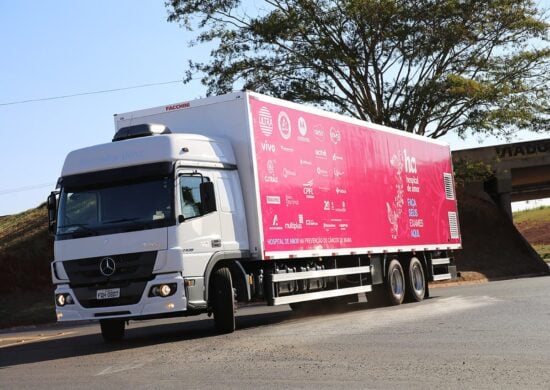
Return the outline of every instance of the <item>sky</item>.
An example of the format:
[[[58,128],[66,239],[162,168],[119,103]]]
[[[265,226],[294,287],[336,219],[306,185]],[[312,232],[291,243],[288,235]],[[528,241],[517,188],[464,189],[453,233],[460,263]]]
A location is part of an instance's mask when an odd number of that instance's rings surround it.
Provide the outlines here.
[[[187,84],[180,82],[58,99],[12,104],[17,102],[183,80],[188,60],[208,60],[209,49],[201,46],[189,47],[187,43],[192,39],[192,34],[175,23],[167,23],[167,11],[162,0],[143,0],[138,2],[127,0],[102,0],[88,1],[78,0],[34,1],[0,0],[0,126],[0,216],[18,213],[39,205],[55,187],[65,156],[72,150],[100,143],[110,142],[114,133],[114,114],[205,97],[206,88],[197,80]],[[446,137],[452,149],[493,145],[502,142],[494,139],[461,141],[456,137]],[[540,135],[525,134],[518,137],[517,141],[545,137]]]

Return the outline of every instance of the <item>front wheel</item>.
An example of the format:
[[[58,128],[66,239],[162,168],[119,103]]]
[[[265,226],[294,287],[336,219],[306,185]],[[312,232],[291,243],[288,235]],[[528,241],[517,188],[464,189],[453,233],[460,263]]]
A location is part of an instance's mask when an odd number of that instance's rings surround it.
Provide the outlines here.
[[[421,262],[415,256],[409,261],[408,270],[406,281],[406,302],[419,302],[423,300],[426,292],[426,281],[424,271]]]
[[[212,279],[213,286],[211,292],[212,311],[214,316],[214,322],[216,330],[220,333],[232,333],[235,329],[235,316],[234,293],[232,283],[231,273],[227,267],[218,268],[213,274]]]
[[[113,319],[115,320],[108,319],[110,320],[100,320],[100,324],[101,332],[103,338],[106,343],[112,343],[120,341],[124,337],[125,329],[125,321],[121,320]]]

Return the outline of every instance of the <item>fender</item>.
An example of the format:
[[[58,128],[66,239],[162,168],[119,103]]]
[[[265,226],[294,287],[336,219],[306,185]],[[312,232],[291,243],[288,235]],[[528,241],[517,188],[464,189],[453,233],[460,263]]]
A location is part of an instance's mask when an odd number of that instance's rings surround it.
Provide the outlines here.
[[[209,296],[210,275],[216,267],[223,265],[227,266],[230,270],[234,286],[237,290],[237,301],[249,301],[251,298],[250,286],[248,282],[248,277],[241,263],[238,259],[250,259],[250,252],[237,250],[234,251],[220,251],[213,254],[209,260],[204,274],[205,288],[204,292],[205,296],[205,301],[208,302]]]

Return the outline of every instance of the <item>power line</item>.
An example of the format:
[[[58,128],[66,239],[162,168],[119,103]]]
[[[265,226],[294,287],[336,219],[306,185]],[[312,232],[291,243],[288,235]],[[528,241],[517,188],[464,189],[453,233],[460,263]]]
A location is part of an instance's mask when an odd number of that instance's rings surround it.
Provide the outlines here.
[[[0,190],[0,195],[4,195],[27,191],[32,190],[48,187],[52,187],[56,185],[56,183],[42,183],[44,184],[40,184],[31,186],[27,186],[9,189],[4,190]]]
[[[181,83],[184,81],[182,80],[174,80],[172,81],[161,82],[155,83],[143,84],[134,86],[124,87],[112,89],[103,90],[77,93],[73,94],[50,97],[31,99],[16,101],[0,103],[0,106],[4,106],[24,104],[34,102],[38,102],[54,100],[76,97],[81,96],[114,92],[133,89],[143,88],[162,85]]]

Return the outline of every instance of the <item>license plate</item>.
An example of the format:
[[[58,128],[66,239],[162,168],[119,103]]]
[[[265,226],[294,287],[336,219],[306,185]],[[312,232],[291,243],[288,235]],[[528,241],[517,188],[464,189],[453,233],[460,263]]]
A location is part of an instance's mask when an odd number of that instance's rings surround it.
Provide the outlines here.
[[[112,289],[107,289],[97,290],[96,295],[96,299],[101,300],[106,299],[110,299],[119,298],[120,296],[120,288],[114,288]]]

